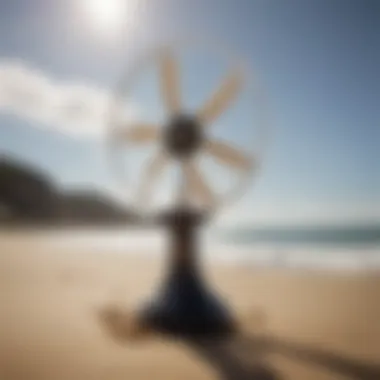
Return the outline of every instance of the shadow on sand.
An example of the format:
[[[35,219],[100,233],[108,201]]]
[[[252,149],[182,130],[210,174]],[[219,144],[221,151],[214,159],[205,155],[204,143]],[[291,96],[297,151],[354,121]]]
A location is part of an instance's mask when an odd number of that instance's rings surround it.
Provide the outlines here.
[[[282,378],[265,360],[262,352],[252,351],[243,351],[238,338],[233,338],[216,340],[212,339],[202,340],[204,339],[185,339],[185,344],[203,360],[215,369],[218,374],[220,380],[281,380]]]
[[[323,370],[343,376],[353,380],[380,380],[380,365],[373,363],[367,363],[315,348],[308,347],[297,343],[293,343],[271,337],[267,337],[250,335],[240,335],[224,340],[219,341],[215,340],[197,340],[187,339],[186,342],[197,354],[215,368],[220,373],[220,380],[281,380],[281,373],[274,371],[269,365],[264,356],[268,354],[276,354],[293,360],[300,361],[312,366],[319,367]]]
[[[187,337],[179,340],[202,360],[214,368],[219,375],[219,380],[279,380],[283,379],[280,372],[272,367],[269,360],[266,356],[270,354],[276,354],[294,360],[303,362],[311,366],[355,380],[380,380],[380,365],[373,363],[368,363],[334,353],[296,343],[278,339],[273,337],[249,334],[241,335],[237,334],[228,338],[210,339],[198,339]],[[135,332],[141,332],[140,328],[124,322],[132,318],[125,318],[122,314],[108,310],[99,314],[101,323],[111,337],[121,343],[131,342],[136,336]]]

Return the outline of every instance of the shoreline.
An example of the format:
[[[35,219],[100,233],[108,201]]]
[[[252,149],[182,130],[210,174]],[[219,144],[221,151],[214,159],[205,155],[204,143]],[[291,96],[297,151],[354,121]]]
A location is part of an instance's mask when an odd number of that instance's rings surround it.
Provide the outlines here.
[[[230,266],[236,268],[249,266],[254,269],[262,269],[303,270],[313,272],[347,272],[351,273],[360,272],[369,273],[380,272],[380,246],[375,245],[355,246],[350,245],[344,246],[335,245],[331,246],[310,244],[279,245],[275,244],[245,244],[233,243],[227,244],[202,236],[200,244],[200,251],[204,261],[212,265]],[[0,241],[9,248],[30,244],[38,245],[40,249],[63,252],[68,251],[77,251],[99,253],[106,252],[113,255],[142,256],[147,259],[163,258],[167,249],[168,237],[164,232],[153,229],[142,229],[138,227],[132,229],[99,231],[89,230],[85,231],[71,230],[26,230],[0,231]]]

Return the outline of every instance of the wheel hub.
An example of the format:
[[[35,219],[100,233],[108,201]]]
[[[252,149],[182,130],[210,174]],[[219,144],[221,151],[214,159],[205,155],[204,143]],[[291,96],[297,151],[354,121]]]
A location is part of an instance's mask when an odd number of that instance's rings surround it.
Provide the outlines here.
[[[169,153],[178,158],[186,158],[194,154],[199,149],[203,142],[204,137],[202,128],[198,120],[194,117],[186,115],[177,115],[172,118],[167,125],[164,132],[164,144]]]

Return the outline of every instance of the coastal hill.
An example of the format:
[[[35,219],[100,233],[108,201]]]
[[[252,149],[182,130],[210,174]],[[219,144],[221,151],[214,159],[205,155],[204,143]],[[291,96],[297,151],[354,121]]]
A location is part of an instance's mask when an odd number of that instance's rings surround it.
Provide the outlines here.
[[[7,158],[0,158],[0,224],[5,225],[14,225],[25,224],[40,225],[75,224],[92,225],[127,224],[134,223],[137,219],[134,213],[126,207],[96,189],[85,189],[74,191],[61,191],[51,177],[40,170],[22,162]]]

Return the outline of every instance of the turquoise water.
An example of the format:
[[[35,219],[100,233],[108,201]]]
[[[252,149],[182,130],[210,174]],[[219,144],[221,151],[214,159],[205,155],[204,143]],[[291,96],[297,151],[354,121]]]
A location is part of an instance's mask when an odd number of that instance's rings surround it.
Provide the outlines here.
[[[298,227],[276,228],[255,228],[255,227],[214,229],[209,233],[211,238],[223,243],[242,245],[268,244],[277,246],[302,245],[302,246],[309,245],[324,247],[329,246],[341,247],[380,246],[380,225],[378,226],[350,226],[316,227]]]

